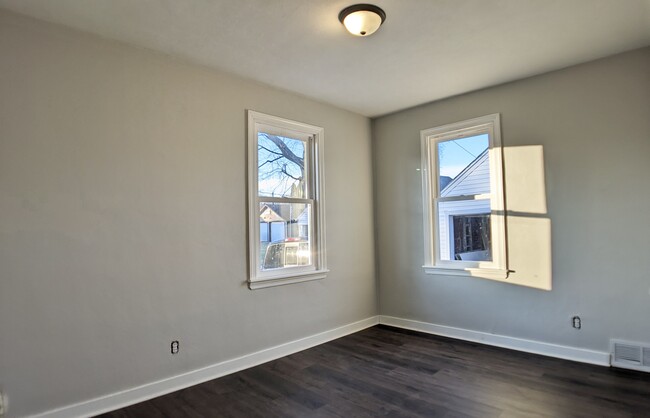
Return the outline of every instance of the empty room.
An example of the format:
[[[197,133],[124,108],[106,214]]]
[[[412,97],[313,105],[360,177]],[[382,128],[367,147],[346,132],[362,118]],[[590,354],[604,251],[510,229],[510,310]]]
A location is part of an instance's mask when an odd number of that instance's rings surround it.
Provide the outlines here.
[[[650,0],[378,0],[370,4],[331,0],[0,0],[0,417],[297,417],[650,417]]]

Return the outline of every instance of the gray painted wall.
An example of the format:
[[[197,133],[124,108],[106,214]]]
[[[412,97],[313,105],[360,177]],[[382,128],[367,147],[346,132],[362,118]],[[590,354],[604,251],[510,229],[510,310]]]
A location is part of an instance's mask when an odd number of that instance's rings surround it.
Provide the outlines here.
[[[650,332],[649,231],[647,217],[650,152],[650,48],[407,110],[373,121],[374,185],[372,180],[370,126],[366,118],[275,89],[148,52],[0,11],[0,378],[0,386],[10,394],[12,417],[35,413],[158,380],[366,318],[377,313],[373,242],[376,249],[382,314],[570,346],[606,350],[610,336],[646,341]],[[550,291],[480,279],[425,276],[422,271],[423,251],[419,130],[497,111],[502,117],[511,265],[517,271],[511,281],[545,288],[553,279]],[[328,265],[332,271],[326,280],[250,292],[245,285],[245,112],[248,108],[325,127]],[[573,313],[583,316],[583,329],[575,332],[568,324]],[[182,352],[171,358],[168,342],[179,338]],[[373,186],[377,239],[373,241]]]
[[[650,228],[648,220],[650,200],[650,47],[613,57],[395,113],[373,121],[373,146],[375,173],[375,214],[381,314],[497,334],[608,352],[608,341],[611,336],[650,343]],[[501,113],[502,121],[508,218],[510,265],[515,271],[512,281],[542,288],[552,279],[550,291],[475,278],[439,277],[423,274],[423,244],[419,130],[493,113]],[[570,328],[570,317],[576,313],[582,316],[583,328],[579,331]]]
[[[364,319],[377,313],[374,268],[370,123],[367,118],[298,96],[143,50],[89,36],[0,11],[0,384],[10,396],[12,417],[35,413],[158,380]],[[245,113],[246,108],[325,127],[326,209],[329,277],[324,280],[254,291],[246,288]],[[173,338],[181,341],[181,352],[173,358],[168,351]]]

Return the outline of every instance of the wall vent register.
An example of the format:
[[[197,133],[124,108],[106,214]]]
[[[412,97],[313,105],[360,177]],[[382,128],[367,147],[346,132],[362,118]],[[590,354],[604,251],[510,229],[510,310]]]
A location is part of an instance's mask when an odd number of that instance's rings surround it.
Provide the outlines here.
[[[611,340],[611,366],[642,371],[650,372],[650,344],[642,344],[619,340]]]

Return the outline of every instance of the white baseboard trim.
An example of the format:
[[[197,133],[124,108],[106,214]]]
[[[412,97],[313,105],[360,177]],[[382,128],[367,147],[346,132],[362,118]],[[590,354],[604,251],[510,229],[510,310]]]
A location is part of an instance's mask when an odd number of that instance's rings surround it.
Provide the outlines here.
[[[63,418],[92,416],[118,409],[198,384],[268,362],[324,343],[362,330],[378,324],[380,319],[377,315],[366,319],[313,335],[239,357],[196,370],[126,390],[42,413],[33,417],[42,418]]]
[[[473,342],[547,356],[580,362],[610,367],[610,353],[579,348],[559,345],[524,339],[469,330],[400,318],[381,315],[379,319],[380,324],[442,336]]]

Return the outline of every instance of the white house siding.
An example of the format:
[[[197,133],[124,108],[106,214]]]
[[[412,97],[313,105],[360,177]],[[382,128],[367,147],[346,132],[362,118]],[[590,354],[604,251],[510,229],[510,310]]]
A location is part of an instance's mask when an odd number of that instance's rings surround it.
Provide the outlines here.
[[[452,260],[452,250],[450,246],[453,239],[453,224],[451,221],[451,216],[462,215],[483,214],[490,213],[491,210],[489,198],[482,200],[468,200],[441,202],[439,203],[438,214],[439,219],[438,224],[440,248],[440,258],[443,260]],[[441,197],[486,194],[490,192],[489,152],[487,150],[479,156],[441,191]]]
[[[487,150],[482,154],[455,178],[441,192],[441,197],[468,195],[483,194],[490,193],[489,157]]]
[[[309,223],[310,217],[311,205],[308,205],[307,207],[300,215],[297,219],[299,228],[299,237],[308,237],[309,233]]]

